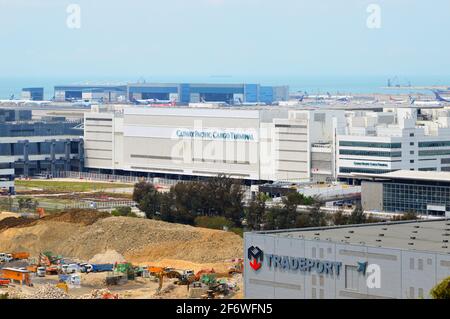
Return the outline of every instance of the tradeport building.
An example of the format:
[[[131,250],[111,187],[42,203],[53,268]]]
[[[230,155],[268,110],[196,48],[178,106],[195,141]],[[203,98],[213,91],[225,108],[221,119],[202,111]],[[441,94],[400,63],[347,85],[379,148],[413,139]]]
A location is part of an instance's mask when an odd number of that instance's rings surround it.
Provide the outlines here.
[[[382,223],[348,226],[245,233],[244,238],[245,265],[244,269],[244,290],[245,298],[272,299],[276,298],[305,299],[413,299],[430,298],[430,290],[444,279],[450,276],[450,250],[448,242],[450,235],[450,220],[435,220],[431,221]]]

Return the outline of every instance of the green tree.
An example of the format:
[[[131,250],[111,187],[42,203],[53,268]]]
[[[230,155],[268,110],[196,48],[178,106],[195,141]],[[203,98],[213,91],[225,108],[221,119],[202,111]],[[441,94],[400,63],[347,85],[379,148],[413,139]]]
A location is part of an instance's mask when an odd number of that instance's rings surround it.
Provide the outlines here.
[[[321,209],[323,203],[319,201],[316,201],[312,207],[309,213],[310,217],[310,227],[319,227],[326,226],[327,224],[327,216],[325,212]]]
[[[367,218],[360,204],[358,204],[353,211],[350,216],[348,220],[348,223],[351,224],[362,224],[367,223]]]
[[[449,277],[445,279],[433,288],[430,293],[433,298],[436,299],[450,299],[450,277]]]
[[[254,231],[262,230],[266,209],[266,202],[268,199],[267,195],[263,193],[259,193],[255,198],[251,200],[246,211],[246,216],[247,227],[251,230],[256,230]]]
[[[138,204],[138,208],[146,214],[147,218],[158,218],[160,207],[160,195],[156,189],[152,184],[143,181],[135,184],[133,194],[133,200]]]
[[[345,215],[343,211],[341,210],[339,210],[331,216],[331,220],[332,224],[337,226],[340,225],[345,225],[349,223],[349,217]]]

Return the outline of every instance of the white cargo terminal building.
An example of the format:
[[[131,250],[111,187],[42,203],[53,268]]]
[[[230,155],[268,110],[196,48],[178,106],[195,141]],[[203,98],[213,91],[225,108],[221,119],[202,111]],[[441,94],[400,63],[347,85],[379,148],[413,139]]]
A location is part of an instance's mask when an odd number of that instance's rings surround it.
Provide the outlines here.
[[[324,228],[315,228],[280,231],[245,233],[244,238],[245,269],[244,276],[244,298],[259,298],[266,299],[283,298],[306,299],[374,299],[387,298],[406,299],[429,298],[431,289],[444,279],[450,276],[450,250],[448,242],[450,238],[450,220],[436,220],[434,221],[386,223]]]
[[[325,178],[333,175],[331,148],[320,147],[333,138],[333,128],[336,122],[335,118],[340,116],[338,112],[311,110],[289,110],[285,108],[196,108],[178,107],[168,108],[146,107],[125,107],[121,110],[116,112],[97,110],[85,115],[85,166],[91,170],[105,170],[181,176],[215,176],[222,174],[247,180],[296,180],[308,181],[313,178]],[[311,169],[312,159],[321,167],[315,170]],[[319,142],[319,147],[312,147]]]

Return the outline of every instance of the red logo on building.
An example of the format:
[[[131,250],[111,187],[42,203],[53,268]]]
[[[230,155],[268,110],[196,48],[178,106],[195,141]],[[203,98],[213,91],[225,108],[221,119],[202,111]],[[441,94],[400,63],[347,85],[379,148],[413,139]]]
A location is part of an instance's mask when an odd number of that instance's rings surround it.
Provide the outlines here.
[[[262,263],[264,258],[264,254],[262,250],[257,247],[251,246],[248,250],[248,254],[249,264],[256,272],[258,270],[262,267]]]

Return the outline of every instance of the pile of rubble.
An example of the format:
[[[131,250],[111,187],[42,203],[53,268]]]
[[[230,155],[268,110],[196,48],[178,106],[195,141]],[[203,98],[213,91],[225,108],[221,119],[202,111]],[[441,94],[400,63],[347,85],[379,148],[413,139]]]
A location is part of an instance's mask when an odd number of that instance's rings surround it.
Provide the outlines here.
[[[38,288],[34,292],[27,293],[17,288],[13,287],[8,287],[8,298],[11,299],[69,299],[70,297],[61,289],[49,284],[43,286]]]
[[[112,295],[110,291],[107,289],[95,289],[91,291],[91,293],[80,296],[78,299],[104,299],[104,296],[110,296]]]
[[[43,286],[38,288],[34,293],[26,298],[27,299],[69,299],[70,297],[61,289],[49,284]]]

